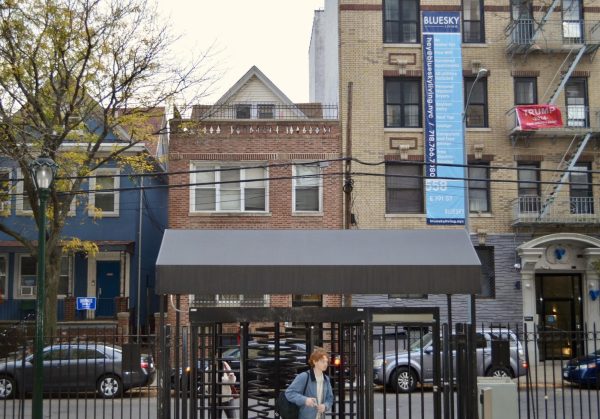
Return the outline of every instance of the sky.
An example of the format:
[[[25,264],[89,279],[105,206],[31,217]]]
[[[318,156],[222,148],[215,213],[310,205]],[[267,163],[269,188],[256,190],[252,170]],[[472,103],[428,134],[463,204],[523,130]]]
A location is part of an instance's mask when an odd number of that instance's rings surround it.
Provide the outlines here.
[[[210,104],[217,100],[255,64],[276,86],[294,102],[308,102],[309,91],[308,80],[308,55],[314,10],[324,8],[324,0],[157,0],[160,12],[172,25],[175,30],[181,37],[174,46],[178,54],[185,54],[206,50],[214,44],[212,51],[216,52],[215,62],[220,69],[218,82],[213,86],[213,93],[203,99],[204,104]]]

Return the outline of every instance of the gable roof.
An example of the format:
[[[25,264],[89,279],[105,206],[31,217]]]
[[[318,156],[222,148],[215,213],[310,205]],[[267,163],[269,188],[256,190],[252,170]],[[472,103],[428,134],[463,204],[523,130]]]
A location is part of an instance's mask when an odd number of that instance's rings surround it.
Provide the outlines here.
[[[253,66],[223,95],[215,104],[215,106],[225,104],[233,97],[254,77],[255,77],[267,87],[284,105],[291,106],[295,106],[295,104],[262,72],[255,66]]]

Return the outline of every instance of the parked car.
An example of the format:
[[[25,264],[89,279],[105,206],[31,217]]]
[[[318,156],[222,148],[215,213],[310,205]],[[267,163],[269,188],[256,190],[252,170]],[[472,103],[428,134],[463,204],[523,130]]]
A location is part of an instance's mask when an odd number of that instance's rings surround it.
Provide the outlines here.
[[[565,381],[584,386],[600,386],[600,349],[588,355],[578,357],[568,361],[563,368],[563,377]]]
[[[264,342],[252,341],[248,342],[247,381],[260,382],[267,386],[274,383],[281,375],[274,366],[278,361],[280,367],[299,369],[307,367],[306,347],[305,342],[281,340],[280,346],[279,360],[275,356],[275,344],[271,341]],[[226,349],[217,360],[227,362],[236,376],[236,383],[240,382],[240,348],[237,346]],[[191,368],[172,369],[170,378],[171,388],[174,389],[178,378],[182,389],[184,377],[188,377],[187,388],[190,389],[190,382]],[[198,359],[197,364],[197,371],[209,371],[208,360]],[[203,380],[205,385],[211,379],[205,375],[204,380],[199,375],[197,389],[200,395]],[[222,375],[222,366],[218,366],[217,374]]]
[[[114,345],[99,343],[62,343],[45,347],[42,354],[43,372],[43,386],[44,392],[50,392],[63,393],[96,391],[101,398],[116,398],[131,388],[144,386],[153,382],[156,372],[152,355],[142,354],[138,364],[129,369],[124,368],[124,353],[121,347]],[[34,385],[34,364],[37,360],[34,355],[4,359],[0,362],[0,399],[7,399],[16,397],[20,393],[31,393]]]
[[[416,387],[417,383],[433,383],[433,335],[429,332],[410,344],[409,349],[396,352],[377,353],[374,357],[374,380],[375,384],[390,385],[397,392],[412,392]],[[477,351],[477,370],[479,376],[507,376],[512,378],[525,375],[528,366],[524,358],[524,350],[516,335],[510,330],[482,329],[476,333]],[[492,365],[491,341],[498,340],[509,340],[509,360],[510,366],[502,367]]]

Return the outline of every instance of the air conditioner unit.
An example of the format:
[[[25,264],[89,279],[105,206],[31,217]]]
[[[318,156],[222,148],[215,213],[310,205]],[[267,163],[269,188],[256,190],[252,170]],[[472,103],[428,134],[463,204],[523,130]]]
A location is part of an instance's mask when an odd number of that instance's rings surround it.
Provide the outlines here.
[[[21,287],[21,295],[24,296],[33,296],[34,294],[34,287]]]

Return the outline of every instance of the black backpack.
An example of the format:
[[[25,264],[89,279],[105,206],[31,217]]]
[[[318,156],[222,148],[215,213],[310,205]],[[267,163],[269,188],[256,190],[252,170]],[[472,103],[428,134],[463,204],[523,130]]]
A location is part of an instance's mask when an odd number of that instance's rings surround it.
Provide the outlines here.
[[[285,391],[281,391],[278,396],[275,402],[275,412],[277,412],[282,419],[298,419],[299,413],[299,406],[289,401],[285,395]],[[308,382],[310,378],[309,373],[310,372],[306,372],[307,376],[304,388],[302,394],[305,394]]]

